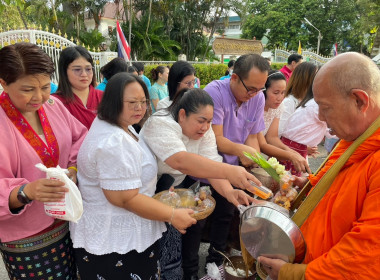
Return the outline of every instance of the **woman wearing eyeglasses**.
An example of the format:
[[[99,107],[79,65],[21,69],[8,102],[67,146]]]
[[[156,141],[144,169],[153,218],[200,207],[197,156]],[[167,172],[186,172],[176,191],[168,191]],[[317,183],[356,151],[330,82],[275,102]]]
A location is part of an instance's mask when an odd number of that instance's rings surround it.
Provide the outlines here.
[[[147,112],[149,104],[149,95],[146,85],[139,77],[125,73],[118,73],[109,80],[105,92],[106,96],[99,105],[98,116],[94,121],[78,153],[78,174],[79,186],[83,199],[84,212],[82,217],[77,224],[71,223],[70,228],[78,267],[81,279],[110,279],[114,280],[123,279],[159,279],[158,242],[166,228],[164,222],[168,222],[183,234],[188,227],[197,222],[189,215],[194,212],[189,209],[175,209],[156,200],[151,197],[155,192],[157,179],[157,162],[151,151],[141,139],[132,126],[140,121]]]
[[[183,89],[189,89],[194,88],[195,82],[195,70],[193,66],[189,63],[185,61],[177,61],[171,66],[170,71],[168,77],[168,90],[169,96],[159,101],[156,107],[156,110],[168,108],[172,102],[176,93]]]
[[[63,50],[60,56],[58,65],[59,75],[59,79],[58,90],[55,96],[60,99],[73,116],[89,129],[97,113],[97,108],[103,95],[102,91],[95,89],[96,83],[96,77],[94,74],[94,67],[93,60],[89,52],[84,48],[80,46],[76,46],[74,47],[69,47]]]

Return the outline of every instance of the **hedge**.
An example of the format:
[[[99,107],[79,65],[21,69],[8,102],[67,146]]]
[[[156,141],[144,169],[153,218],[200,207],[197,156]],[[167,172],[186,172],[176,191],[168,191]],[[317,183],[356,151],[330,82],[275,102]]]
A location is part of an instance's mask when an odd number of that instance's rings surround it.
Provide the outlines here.
[[[227,65],[223,64],[193,64],[193,68],[194,67],[196,71],[196,75],[200,80],[201,84],[201,88],[202,88],[206,85],[214,80],[217,80],[221,78],[219,77],[225,76],[225,73],[228,68]],[[145,69],[144,73],[151,81],[153,85],[151,70],[162,64],[151,64],[149,65],[145,65]],[[274,61],[271,65],[272,69],[278,70],[283,67],[286,63],[274,63]]]

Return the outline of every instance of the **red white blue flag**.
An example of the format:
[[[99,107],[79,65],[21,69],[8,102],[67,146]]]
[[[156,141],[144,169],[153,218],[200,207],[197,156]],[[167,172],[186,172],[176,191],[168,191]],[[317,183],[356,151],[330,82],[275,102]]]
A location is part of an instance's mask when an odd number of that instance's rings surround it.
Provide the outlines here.
[[[337,56],[338,54],[338,47],[336,42],[333,46],[333,52],[334,56]]]
[[[119,23],[119,21],[117,21],[116,24],[116,30],[118,46],[118,56],[122,58],[126,61],[129,61],[130,59],[130,55],[131,49],[127,42]]]

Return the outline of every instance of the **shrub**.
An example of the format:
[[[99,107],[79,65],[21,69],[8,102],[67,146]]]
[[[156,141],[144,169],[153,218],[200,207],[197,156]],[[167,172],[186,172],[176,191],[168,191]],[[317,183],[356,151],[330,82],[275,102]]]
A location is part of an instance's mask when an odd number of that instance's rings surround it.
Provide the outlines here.
[[[272,62],[271,67],[272,69],[276,70],[280,70],[283,66],[287,64],[288,63],[278,62]]]
[[[212,81],[220,79],[220,77],[224,76],[225,73],[228,67],[224,64],[193,64],[194,69],[195,68],[196,72],[196,76],[200,80],[201,84],[201,89],[203,85],[203,87]],[[148,65],[145,65],[144,69],[144,73],[151,81],[153,83],[152,79],[151,70],[155,68],[160,65],[165,65],[163,64],[152,64]]]
[[[193,68],[194,67],[196,71],[196,75],[200,80],[201,84],[201,88],[205,87],[206,85],[214,80],[218,80],[219,79],[223,76],[225,76],[225,73],[228,68],[227,65],[223,64],[193,64]],[[153,83],[151,73],[152,69],[153,69],[160,65],[166,65],[164,64],[151,64],[149,65],[145,65],[145,69],[144,73],[151,81],[153,85]],[[272,69],[277,70],[281,69],[287,63],[277,62],[272,62],[271,67]]]

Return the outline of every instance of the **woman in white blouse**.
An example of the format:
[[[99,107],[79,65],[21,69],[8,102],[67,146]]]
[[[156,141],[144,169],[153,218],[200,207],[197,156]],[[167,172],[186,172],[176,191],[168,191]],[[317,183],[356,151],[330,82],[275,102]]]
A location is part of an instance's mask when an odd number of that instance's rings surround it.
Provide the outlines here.
[[[174,178],[173,186],[178,186],[185,178],[187,174],[199,178],[206,178],[216,191],[234,205],[246,204],[253,199],[240,190],[233,189],[229,181],[246,181],[250,178],[260,185],[260,183],[256,178],[248,176],[243,167],[229,165],[222,162],[222,157],[218,154],[214,132],[211,127],[214,106],[212,98],[202,89],[185,89],[177,93],[168,109],[160,110],[151,116],[144,125],[141,136],[156,156],[158,163],[158,175],[168,174]],[[161,260],[163,279],[182,279],[181,270],[181,238],[169,227],[163,238]],[[194,230],[192,226],[189,230],[191,241],[189,247],[190,252],[183,252],[184,264],[184,279],[191,279],[198,270],[198,251],[200,243],[201,230]],[[190,257],[189,263],[184,259]],[[190,236],[186,234],[185,239]]]
[[[330,135],[326,122],[319,120],[319,105],[314,101],[312,89],[312,85],[311,83],[305,97],[298,106],[293,114],[289,118],[282,136],[281,139],[285,144],[296,151],[305,158],[307,158],[308,152],[307,147],[315,147],[322,141],[325,136],[330,137],[335,137]],[[288,161],[285,161],[281,164],[285,164],[287,170],[291,170],[294,175],[300,176],[302,174],[293,167],[292,163]]]
[[[263,92],[265,96],[264,116],[265,130],[259,133],[258,138],[261,151],[265,154],[271,157],[275,157],[280,160],[288,160],[292,162],[296,170],[302,172],[311,173],[307,160],[298,153],[287,146],[280,140],[278,133],[279,122],[283,107],[282,103],[285,96],[286,82],[286,78],[280,71],[272,70],[269,74],[265,86],[266,90]]]
[[[157,176],[157,164],[155,158],[145,144],[134,131],[132,125],[139,122],[145,116],[149,102],[149,94],[144,82],[139,78],[127,73],[120,73],[113,76],[108,82],[105,95],[98,108],[98,116],[93,123],[82,145],[78,155],[78,174],[79,188],[82,194],[84,210],[83,216],[77,224],[71,223],[71,233],[78,267],[81,279],[155,279],[159,278],[158,242],[166,228],[164,222],[171,224],[179,231],[184,233],[187,227],[197,222],[189,215],[194,211],[187,209],[174,209],[152,198],[155,191]]]

